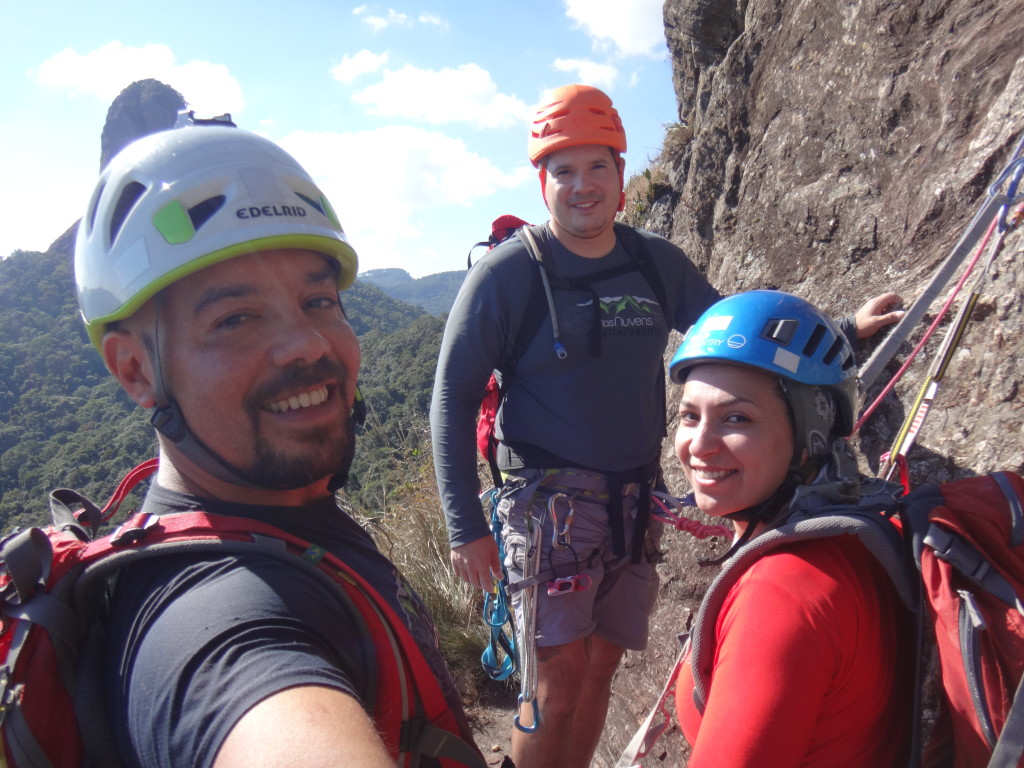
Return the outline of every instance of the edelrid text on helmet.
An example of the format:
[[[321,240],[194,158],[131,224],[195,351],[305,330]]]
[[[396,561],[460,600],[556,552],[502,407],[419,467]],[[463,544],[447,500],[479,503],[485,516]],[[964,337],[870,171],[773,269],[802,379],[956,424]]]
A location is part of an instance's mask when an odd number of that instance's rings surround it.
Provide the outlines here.
[[[608,146],[619,153],[625,152],[627,147],[626,138],[621,120],[609,97],[603,91],[590,86],[573,84],[553,90],[537,109],[532,122],[528,150],[530,159],[536,168],[545,156],[563,148],[592,144]]]
[[[113,158],[101,175],[79,227],[75,255],[75,275],[81,312],[92,342],[98,347],[109,323],[129,317],[162,288],[209,265],[246,253],[294,247],[319,252],[339,262],[338,290],[351,286],[357,271],[357,257],[325,195],[295,159],[271,141],[238,128],[198,124],[153,134],[134,142]]]

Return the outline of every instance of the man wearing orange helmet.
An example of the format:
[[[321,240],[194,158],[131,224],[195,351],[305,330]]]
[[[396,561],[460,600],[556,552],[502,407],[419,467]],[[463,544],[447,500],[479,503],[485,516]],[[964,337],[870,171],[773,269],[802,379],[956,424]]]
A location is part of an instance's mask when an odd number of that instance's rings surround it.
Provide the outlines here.
[[[720,295],[677,247],[656,235],[615,224],[616,215],[623,207],[625,134],[618,114],[605,92],[582,84],[555,89],[536,111],[528,147],[551,218],[540,232],[551,290],[549,315],[517,362],[497,418],[498,462],[505,479],[497,506],[502,523],[502,542],[520,629],[534,625],[537,652],[535,712],[521,711],[513,737],[513,758],[519,767],[590,765],[607,713],[611,682],[625,649],[643,650],[659,581],[652,561],[661,527],[646,518],[650,491],[658,481],[661,440],[665,428],[663,356],[671,329],[685,331]],[[534,266],[519,238],[510,238],[471,269],[448,318],[438,364],[431,413],[435,469],[450,535],[452,568],[470,584],[489,592],[503,567],[478,496],[473,422],[486,380],[511,349],[528,308]],[[885,325],[875,306],[865,317],[866,325]],[[563,349],[552,354],[553,314]]]

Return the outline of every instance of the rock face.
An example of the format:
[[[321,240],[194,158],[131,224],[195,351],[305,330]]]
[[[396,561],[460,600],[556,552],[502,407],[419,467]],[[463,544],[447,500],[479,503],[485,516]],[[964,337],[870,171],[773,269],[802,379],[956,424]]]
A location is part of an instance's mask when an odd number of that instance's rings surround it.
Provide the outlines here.
[[[147,79],[134,82],[123,90],[112,103],[108,111],[101,138],[100,171],[104,168],[112,157],[128,144],[137,139],[156,132],[172,128],[175,124],[178,112],[186,107],[186,102],[179,92],[165,84],[153,79]]]
[[[665,177],[664,193],[651,205],[645,225],[676,241],[723,292],[779,287],[810,299],[834,315],[850,312],[868,297],[892,288],[911,303],[958,241],[1024,133],[1024,10],[1020,0],[869,0],[822,4],[810,0],[666,0],[664,11],[681,124],[668,134],[665,152],[654,168]],[[1014,230],[978,287],[981,298],[910,459],[914,484],[1003,469],[1024,470],[1024,401],[1020,393],[1024,352],[1024,230]],[[594,765],[611,765],[655,702],[678,649],[674,635],[682,631],[716,569],[694,565],[716,547],[671,530],[666,533],[661,593],[648,651],[629,655],[615,682],[609,721]],[[906,416],[949,324],[948,318],[855,440],[866,472],[873,473]],[[871,403],[930,325],[948,293],[944,290],[863,400]],[[676,730],[658,742],[663,765],[685,765],[686,750]],[[685,488],[669,443],[663,461],[674,489]],[[878,340],[857,351],[866,360]],[[974,272],[981,274],[987,252]]]

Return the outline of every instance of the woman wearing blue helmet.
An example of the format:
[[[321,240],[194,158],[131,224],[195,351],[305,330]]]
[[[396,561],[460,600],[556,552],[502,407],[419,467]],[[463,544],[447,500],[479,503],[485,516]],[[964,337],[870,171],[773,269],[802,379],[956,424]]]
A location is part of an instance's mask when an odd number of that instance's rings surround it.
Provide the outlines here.
[[[675,448],[702,512],[732,520],[737,534],[722,571],[704,598],[693,633],[690,657],[677,682],[677,709],[683,732],[693,749],[688,768],[760,765],[785,766],[896,766],[906,760],[911,710],[910,620],[889,574],[857,535],[778,539],[790,520],[806,512],[810,499],[856,499],[863,486],[846,438],[852,430],[857,396],[856,368],[849,342],[830,319],[803,299],[777,291],[755,291],[723,299],[706,312],[689,332],[670,363],[671,379],[682,386]]]

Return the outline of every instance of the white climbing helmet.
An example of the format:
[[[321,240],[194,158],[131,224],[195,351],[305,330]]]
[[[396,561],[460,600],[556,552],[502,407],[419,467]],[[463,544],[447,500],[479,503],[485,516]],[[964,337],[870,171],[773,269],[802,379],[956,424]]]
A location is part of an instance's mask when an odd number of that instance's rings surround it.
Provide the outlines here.
[[[100,177],[78,230],[75,254],[75,273],[80,309],[91,340],[98,348],[108,323],[127,318],[164,287],[207,266],[243,254],[274,249],[299,248],[320,252],[339,262],[338,290],[351,286],[357,271],[357,256],[324,194],[297,161],[273,142],[216,119],[157,133],[133,142],[112,159]]]

